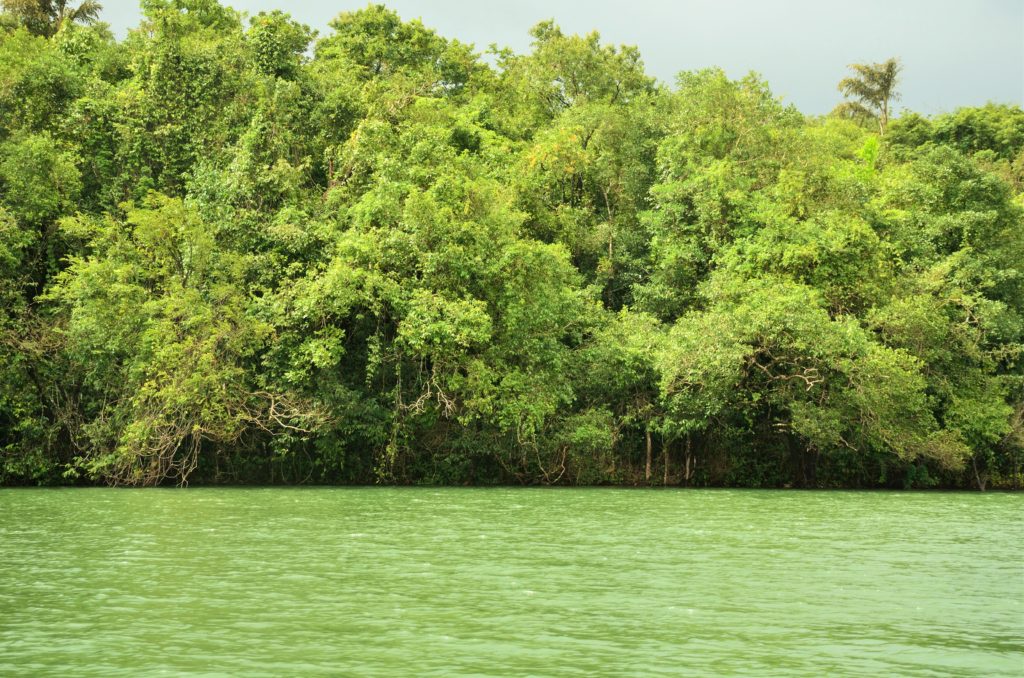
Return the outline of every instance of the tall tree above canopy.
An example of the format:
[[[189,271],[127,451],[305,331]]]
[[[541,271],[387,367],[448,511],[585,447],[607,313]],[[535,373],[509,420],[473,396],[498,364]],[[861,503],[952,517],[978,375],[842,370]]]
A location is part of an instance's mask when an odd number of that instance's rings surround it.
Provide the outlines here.
[[[1,0],[4,11],[13,15],[33,33],[46,36],[53,36],[67,22],[94,23],[98,18],[103,6],[96,0],[83,0],[75,6],[65,0]]]
[[[896,88],[902,66],[897,58],[890,58],[884,62],[872,64],[852,64],[848,66],[857,74],[843,79],[838,84],[839,91],[850,100],[842,103],[836,108],[836,112],[849,117],[874,119],[878,122],[880,134],[884,135],[891,111],[890,104],[900,98]]]

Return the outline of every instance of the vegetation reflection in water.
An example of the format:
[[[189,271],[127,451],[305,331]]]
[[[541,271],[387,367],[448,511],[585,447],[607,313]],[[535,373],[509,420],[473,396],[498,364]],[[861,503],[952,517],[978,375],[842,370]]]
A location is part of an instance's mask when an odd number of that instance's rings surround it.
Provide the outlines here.
[[[0,490],[0,673],[7,676],[230,675],[879,675],[1019,675],[1024,662],[1022,632],[1021,497],[1017,495],[820,492],[360,488],[356,489]]]

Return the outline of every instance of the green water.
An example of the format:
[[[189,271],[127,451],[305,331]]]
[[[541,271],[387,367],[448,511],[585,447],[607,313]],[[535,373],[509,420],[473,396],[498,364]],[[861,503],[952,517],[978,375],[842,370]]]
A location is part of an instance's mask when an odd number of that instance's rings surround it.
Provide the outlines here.
[[[0,676],[241,675],[256,676],[659,675],[798,675],[1019,676],[1024,674],[1024,496],[1003,494],[366,488],[362,489],[0,490]]]

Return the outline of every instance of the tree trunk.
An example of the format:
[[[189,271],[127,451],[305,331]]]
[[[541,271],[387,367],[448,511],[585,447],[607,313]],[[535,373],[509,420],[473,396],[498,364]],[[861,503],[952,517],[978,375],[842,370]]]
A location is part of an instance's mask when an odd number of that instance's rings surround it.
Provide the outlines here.
[[[684,478],[684,485],[689,486],[692,471],[691,467],[692,455],[692,443],[690,434],[687,434],[686,439],[685,455]]]
[[[1020,490],[1020,484],[1021,472],[1019,459],[1017,450],[1015,448],[1014,453],[1014,490]]]
[[[986,488],[988,478],[986,474],[980,473],[978,467],[976,458],[972,458],[972,464],[979,491],[984,492]]]
[[[807,450],[805,445],[799,445],[799,462],[801,483],[801,487],[807,488],[809,485],[807,470]]]
[[[646,429],[646,457],[645,476],[645,480],[649,482],[651,478],[652,466],[652,441],[650,429]]]
[[[669,455],[669,443],[663,439],[663,462],[664,466],[663,485],[668,485],[669,477],[670,456]]]

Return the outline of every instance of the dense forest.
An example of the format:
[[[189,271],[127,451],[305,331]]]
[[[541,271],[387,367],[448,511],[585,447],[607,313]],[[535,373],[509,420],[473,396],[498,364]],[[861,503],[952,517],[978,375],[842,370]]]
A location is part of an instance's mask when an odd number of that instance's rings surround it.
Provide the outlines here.
[[[531,52],[479,51],[377,5],[339,15],[322,36],[279,11],[247,17],[212,0],[142,0],[143,22],[119,42],[102,22],[95,1],[5,0],[0,25],[0,484],[312,483],[577,484],[810,487],[1017,487],[1024,442],[1024,113],[1018,105],[985,105],[930,117],[898,111],[899,62],[855,65],[839,85],[833,114],[812,118],[781,102],[756,74],[733,80],[717,69],[681,73],[670,87],[647,76],[637,49],[564,33],[551,21],[535,25]]]

